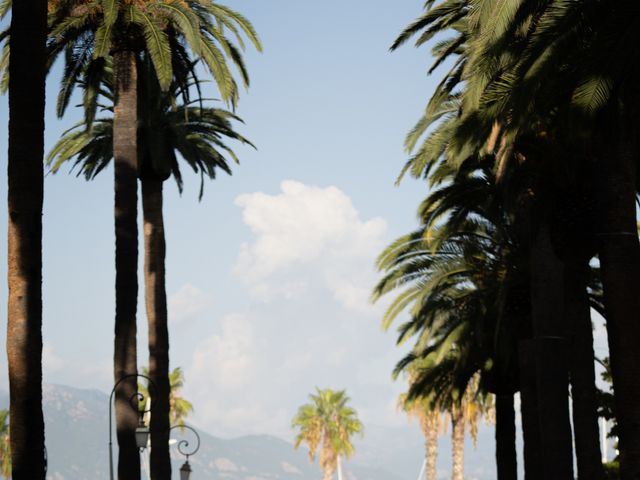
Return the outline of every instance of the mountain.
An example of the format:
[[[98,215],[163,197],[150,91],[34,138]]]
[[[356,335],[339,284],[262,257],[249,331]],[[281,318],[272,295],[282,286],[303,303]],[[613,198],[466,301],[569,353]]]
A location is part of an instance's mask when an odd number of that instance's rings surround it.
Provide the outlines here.
[[[100,480],[109,478],[108,431],[108,394],[95,390],[87,390],[58,385],[44,385],[43,390],[43,405],[46,427],[46,439],[48,462],[47,480]],[[199,451],[189,459],[193,470],[192,479],[251,480],[303,480],[322,477],[317,463],[311,464],[304,449],[294,450],[292,443],[270,435],[253,435],[230,439],[217,438],[199,430],[201,442]],[[360,465],[349,467],[348,480],[401,480],[401,478],[381,469]],[[172,447],[173,478],[178,478],[178,471],[185,459]],[[189,440],[191,448],[195,444],[187,429],[183,434],[176,429],[172,434],[172,438]],[[8,408],[8,394],[0,394],[0,408]],[[114,469],[117,468],[117,445],[114,432]],[[149,459],[144,451],[142,455],[143,464]]]
[[[49,463],[47,480],[103,480],[109,478],[108,431],[108,395],[101,391],[81,389],[58,385],[44,385],[43,390],[43,404],[46,426],[46,441]],[[192,479],[239,480],[310,480],[322,478],[317,462],[311,464],[303,447],[296,451],[290,442],[271,435],[252,435],[229,439],[212,436],[198,429],[201,441],[200,450],[189,459],[193,470]],[[384,427],[366,424],[364,437],[356,440],[356,455],[345,464],[345,480],[412,480],[418,476],[423,456],[423,440],[416,425],[400,427]],[[471,480],[487,480],[495,478],[491,432],[481,428],[477,451],[470,443],[466,451],[466,479]],[[442,436],[438,459],[439,479],[449,478],[450,446],[447,435]],[[185,459],[172,447],[173,478],[178,478],[178,471]],[[172,438],[189,441],[191,448],[195,443],[187,430],[183,434],[174,429]],[[8,406],[8,395],[0,393],[0,409]],[[114,430],[114,468],[117,468],[117,444]],[[142,452],[143,465],[148,460],[147,452]]]

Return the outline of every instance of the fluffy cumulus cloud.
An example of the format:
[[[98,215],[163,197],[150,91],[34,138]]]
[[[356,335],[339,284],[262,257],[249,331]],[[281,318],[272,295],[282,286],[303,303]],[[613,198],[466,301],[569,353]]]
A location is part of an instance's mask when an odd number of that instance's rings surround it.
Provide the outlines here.
[[[196,317],[212,305],[212,297],[191,283],[187,283],[181,287],[173,294],[168,298],[168,312],[170,321],[177,324],[186,322]]]
[[[98,360],[88,360],[83,358],[81,362],[69,356],[67,352],[59,348],[61,344],[55,344],[45,341],[43,345],[42,356],[43,380],[44,384],[59,384],[101,389],[108,392],[111,388],[113,383],[113,365],[111,357]],[[0,390],[5,388],[4,378],[0,377]]]
[[[249,226],[254,236],[253,241],[242,244],[235,271],[237,275],[249,284],[254,295],[264,300],[271,300],[275,296],[291,297],[307,290],[311,281],[318,282],[332,294],[333,298],[350,311],[368,311],[370,307],[368,301],[369,294],[373,280],[373,263],[385,240],[386,222],[381,218],[361,219],[349,196],[334,186],[324,187],[312,186],[291,180],[281,182],[281,191],[275,196],[260,192],[241,195],[236,200],[236,204],[242,208],[244,222]],[[305,270],[308,275],[300,275]]]
[[[263,372],[269,371],[269,366],[264,364],[265,358],[257,359],[264,351],[257,339],[251,320],[245,315],[234,313],[223,318],[219,332],[204,339],[194,350],[191,363],[185,374],[186,381],[184,394],[197,406],[195,420],[206,427],[210,432],[223,435],[236,435],[240,433],[258,433],[271,432],[283,433],[283,425],[287,425],[289,420],[283,408],[273,408],[265,401],[272,392],[263,390],[269,382]]]
[[[392,424],[400,414],[389,410],[389,405],[394,405],[403,385],[392,383],[390,373],[399,356],[392,337],[383,333],[379,327],[383,306],[370,304],[369,295],[377,277],[374,267],[375,258],[388,241],[386,222],[380,218],[362,218],[349,196],[334,186],[319,187],[288,180],[281,183],[278,193],[250,193],[239,196],[236,200],[249,231],[247,240],[241,245],[234,269],[239,289],[245,289],[248,300],[245,311],[224,316],[220,323],[214,322],[193,353],[186,374],[185,396],[195,404],[194,423],[215,434],[232,436],[253,433],[269,433],[291,438],[290,422],[297,409],[316,388],[346,389],[354,405],[368,422]]]
[[[252,327],[246,318],[238,314],[232,314],[222,320],[222,331],[203,340],[196,348],[194,352],[192,365],[188,373],[192,383],[224,389],[236,389],[242,387],[251,378],[254,360],[252,355],[254,342]]]
[[[46,376],[57,372],[61,370],[65,367],[65,363],[61,357],[55,352],[53,347],[50,343],[44,342],[43,345],[42,356],[42,360],[43,374]]]

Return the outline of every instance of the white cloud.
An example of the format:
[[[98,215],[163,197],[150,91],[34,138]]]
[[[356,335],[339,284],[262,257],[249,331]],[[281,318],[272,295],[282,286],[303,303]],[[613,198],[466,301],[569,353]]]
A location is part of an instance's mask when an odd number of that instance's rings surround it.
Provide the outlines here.
[[[384,244],[387,223],[381,217],[362,221],[349,196],[334,186],[324,188],[308,185],[287,179],[281,183],[281,193],[271,196],[262,192],[240,195],[235,202],[242,208],[244,222],[249,226],[255,237],[252,242],[242,244],[235,270],[236,274],[249,284],[255,297],[266,302],[276,296],[291,297],[308,290],[310,280],[319,281],[346,310],[354,312],[370,312],[369,293],[375,279],[373,264],[376,256]]]
[[[247,317],[241,314],[234,313],[226,316],[221,322],[221,331],[205,339],[195,348],[191,363],[185,373],[185,395],[195,406],[194,421],[202,425],[210,432],[220,435],[234,435],[239,432],[250,433],[270,431],[282,422],[281,418],[276,420],[273,413],[261,403],[262,397],[254,395],[256,383],[261,384],[260,372],[262,366],[258,360],[256,351],[260,345],[256,340],[253,326]]]
[[[172,295],[168,298],[168,311],[170,322],[175,323],[182,323],[192,319],[210,307],[212,303],[212,297],[191,283],[187,283],[181,287]]]
[[[87,388],[98,388],[109,392],[113,384],[113,366],[112,359],[108,358],[97,360],[90,360],[83,359],[79,361],[67,355],[62,356],[58,354],[58,346],[48,342],[44,342],[42,353],[43,380],[45,384],[58,384],[80,386]]]
[[[314,358],[314,354],[308,350],[302,351],[294,351],[285,356],[284,362],[280,365],[280,370],[295,372],[302,372],[309,368],[312,363]]]
[[[254,359],[252,355],[254,341],[252,327],[246,318],[238,314],[232,314],[223,319],[221,334],[214,335],[204,340],[195,350],[189,374],[189,385],[213,386],[217,388],[232,389],[237,389],[245,385],[251,377],[254,363]]]
[[[52,374],[61,370],[65,367],[65,363],[63,359],[56,354],[53,347],[50,343],[44,342],[43,346],[42,355],[42,359],[43,375],[48,375]]]
[[[393,337],[384,335],[379,328],[382,305],[370,306],[369,294],[377,278],[374,268],[375,258],[387,242],[385,221],[380,218],[362,218],[349,196],[335,187],[316,187],[293,181],[284,181],[276,194],[252,193],[239,196],[236,200],[251,234],[242,246],[233,270],[249,292],[245,313],[226,316],[214,331],[202,337],[185,372],[185,395],[195,406],[193,422],[213,434],[230,436],[266,432],[288,438],[292,435],[290,423],[297,409],[317,387],[345,388],[354,401],[354,406],[372,421],[394,424],[398,421],[388,407],[402,388],[391,383],[390,372],[400,355],[396,350]],[[363,370],[362,361],[370,367]]]

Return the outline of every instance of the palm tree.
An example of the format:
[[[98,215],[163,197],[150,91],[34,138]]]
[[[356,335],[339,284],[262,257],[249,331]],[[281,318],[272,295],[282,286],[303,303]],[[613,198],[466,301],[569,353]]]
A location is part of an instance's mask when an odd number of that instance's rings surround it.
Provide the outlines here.
[[[565,124],[575,125],[571,133],[575,142],[588,146],[589,154],[583,158],[592,162],[597,173],[592,191],[597,207],[598,248],[602,269],[616,405],[621,424],[620,434],[621,470],[623,479],[640,476],[640,431],[636,427],[640,422],[640,403],[636,380],[640,374],[640,354],[635,343],[630,339],[640,337],[640,326],[637,321],[640,300],[636,286],[640,281],[640,244],[635,233],[636,218],[635,197],[637,186],[636,170],[638,146],[634,134],[637,117],[638,100],[634,78],[640,64],[635,51],[629,54],[625,46],[636,41],[635,23],[640,14],[637,3],[629,1],[616,2],[614,9],[608,2],[540,2],[524,1],[509,12],[499,15],[494,33],[495,42],[487,46],[500,54],[513,39],[514,31],[526,32],[526,48],[521,56],[499,75],[485,96],[484,103],[509,118],[512,135],[529,122],[532,113],[563,109],[571,114],[559,117],[550,127],[550,131],[562,131]]]
[[[176,13],[166,15],[161,1],[149,12],[145,4],[120,1],[100,0],[96,2],[65,1],[55,4],[51,17],[51,49],[54,54],[64,50],[66,54],[65,81],[72,81],[81,70],[99,81],[107,56],[113,53],[114,89],[115,87],[113,144],[115,203],[115,230],[116,298],[114,354],[114,382],[137,372],[136,327],[138,249],[137,242],[137,175],[138,167],[136,133],[137,127],[137,52],[141,43],[154,59],[154,65],[166,88],[171,79],[171,63],[168,37],[160,23],[160,15],[176,23]],[[118,478],[127,478],[140,470],[139,457],[134,436],[137,421],[135,412],[128,407],[128,399],[135,394],[136,384],[133,375],[130,380],[121,382],[116,392],[116,430],[119,447]],[[190,15],[187,19],[190,30],[197,24]]]
[[[499,478],[513,478],[517,475],[515,449],[515,431],[513,411],[513,393],[517,390],[516,343],[528,321],[528,311],[521,299],[528,294],[526,260],[505,210],[501,208],[502,188],[496,185],[490,162],[468,160],[459,171],[448,169],[453,178],[431,192],[420,208],[421,228],[391,244],[379,257],[378,267],[386,273],[374,290],[374,300],[393,291],[401,290],[384,316],[383,325],[387,329],[403,310],[408,310],[411,319],[400,326],[398,343],[404,343],[412,337],[416,338],[415,348],[397,364],[396,374],[418,365],[423,374],[417,375],[409,390],[410,398],[432,397],[439,391],[446,406],[448,394],[459,400],[476,373],[481,370],[482,390],[499,395],[503,401],[497,402],[496,448]],[[442,163],[430,178],[439,172],[444,182],[446,165]],[[448,352],[455,347],[458,355],[449,356]],[[459,416],[463,411],[459,409],[455,413]]]
[[[9,479],[11,476],[11,458],[10,435],[10,427],[8,423],[9,415],[9,411],[5,409],[0,411],[0,473],[5,479]]]
[[[436,63],[449,56],[455,56],[455,68],[448,72],[432,97],[424,115],[407,138],[407,147],[412,155],[403,172],[408,169],[414,176],[427,176],[438,161],[458,165],[472,153],[496,155],[498,179],[504,177],[507,170],[528,158],[527,165],[541,163],[531,145],[537,134],[547,134],[549,121],[539,115],[551,116],[543,109],[534,117],[529,110],[521,108],[523,118],[518,125],[534,126],[532,135],[523,128],[516,134],[511,126],[513,117],[508,109],[500,110],[484,98],[486,92],[503,95],[508,78],[500,78],[501,83],[490,81],[518,59],[524,47],[523,32],[527,32],[527,24],[518,29],[513,23],[528,17],[524,12],[505,20],[518,7],[518,2],[469,2],[445,0],[436,5],[434,1],[425,3],[427,12],[403,32],[395,43],[394,48],[419,32],[417,46],[438,32],[451,29],[456,34],[452,40],[439,42],[434,50]],[[580,260],[578,269],[572,250],[561,259],[568,263],[564,271],[552,249],[541,249],[548,226],[538,229],[533,222],[528,229],[534,232],[532,253],[541,261],[531,261],[533,284],[536,342],[545,342],[543,332],[558,337],[566,335],[560,321],[547,322],[548,312],[562,312],[564,303],[567,317],[576,319],[565,329],[572,332],[570,363],[574,410],[576,449],[580,477],[602,478],[602,469],[597,460],[598,439],[594,397],[593,351],[588,310],[571,301],[574,295],[586,297],[586,285],[573,273],[584,269],[592,253]],[[557,369],[564,355],[561,347],[556,353],[557,360],[549,364],[553,369],[532,367],[543,374],[541,378],[522,376],[536,382],[550,382],[539,393],[524,387],[523,395],[539,395],[541,404],[552,400],[547,409],[557,417],[541,415],[543,442],[538,442],[549,450],[544,463],[555,472],[559,471],[552,460],[556,458],[568,472],[571,467],[571,446],[566,393],[567,374],[565,368]],[[510,33],[508,41],[501,40],[501,49],[487,47],[487,40],[494,41],[502,28]],[[525,428],[525,450],[530,451],[537,434],[528,435],[533,429]],[[416,153],[412,152],[430,124],[439,120],[439,124],[428,134]],[[544,218],[544,202],[538,202],[538,212],[531,212],[520,217]],[[563,296],[559,288],[545,288],[552,284],[560,285],[563,277],[572,290]],[[544,350],[547,358],[550,350],[528,348],[523,344],[522,353],[530,352],[534,357]],[[530,398],[522,404],[525,410],[539,402]],[[537,185],[534,196],[544,198],[542,189]],[[564,157],[576,158],[575,152],[563,151]],[[530,455],[525,455],[525,463],[543,465],[541,461],[527,462]],[[580,238],[578,244],[590,244],[590,239]],[[556,238],[564,236],[567,230],[553,233]],[[555,298],[555,309],[544,309]],[[542,276],[553,283],[534,281]],[[465,88],[455,90],[463,79]],[[556,325],[556,332],[550,332],[549,325]],[[502,99],[498,96],[494,103],[500,106]],[[560,155],[554,154],[554,161],[561,161]],[[531,410],[537,424],[538,413]]]
[[[409,390],[402,400],[407,407],[414,408],[419,405],[425,407],[423,421],[431,421],[437,427],[441,415],[449,417],[452,427],[452,480],[464,480],[464,450],[465,428],[469,426],[474,445],[477,439],[478,423],[481,417],[493,419],[493,405],[490,397],[481,391],[478,372],[469,380],[465,378],[464,368],[460,369],[464,364],[465,348],[459,348],[454,344],[443,359],[441,351],[432,350],[424,356],[412,359],[409,368],[414,372],[416,385],[411,383]],[[428,437],[427,479],[435,478],[435,452],[429,456],[429,449],[437,448]],[[457,389],[467,381],[464,391]],[[429,435],[437,435],[437,429]]]
[[[400,396],[398,403],[401,409],[407,413],[410,417],[414,417],[418,419],[421,430],[425,438],[425,476],[424,480],[436,480],[437,467],[436,464],[437,456],[438,438],[442,425],[442,414],[441,409],[437,406],[432,406],[431,401],[424,397],[416,398],[409,400],[406,392]]]
[[[317,450],[320,445],[320,466],[324,475],[324,480],[330,480],[339,465],[341,455],[348,457],[355,453],[351,438],[355,433],[362,434],[363,424],[358,420],[356,411],[347,405],[350,399],[346,395],[345,391],[335,391],[331,389],[316,389],[316,394],[309,395],[311,402],[300,407],[292,422],[292,428],[297,429],[298,433],[293,447],[298,448],[301,443],[306,443],[309,450],[309,458],[313,462]]]
[[[170,374],[169,381],[171,390],[170,399],[170,423],[173,427],[175,425],[184,426],[186,417],[193,412],[193,405],[187,400],[180,396],[180,392],[184,384],[184,375],[182,369],[179,367],[175,367]]]
[[[10,438],[13,476],[16,480],[44,480],[44,424],[42,408],[42,234],[44,119],[46,59],[47,5],[46,0],[35,0],[28,2],[18,2],[13,6],[9,44],[13,60],[9,66],[8,220],[8,285],[7,352],[9,372],[10,410],[12,433]]]
[[[235,105],[238,95],[237,84],[227,65],[227,58],[235,64],[245,84],[249,82],[239,49],[224,35],[228,29],[243,46],[241,31],[260,49],[260,44],[250,23],[237,12],[208,0],[190,0],[182,3],[169,0],[134,2],[123,0],[97,0],[91,3],[81,0],[67,0],[53,3],[50,49],[53,57],[65,52],[65,74],[58,104],[59,113],[63,114],[78,78],[84,75],[85,93],[85,116],[90,127],[94,117],[99,89],[109,55],[113,58],[114,105],[113,146],[115,186],[116,274],[116,314],[114,368],[115,381],[136,371],[137,240],[137,174],[140,169],[137,142],[138,70],[139,51],[143,50],[149,58],[161,90],[168,90],[173,79],[173,66],[177,58],[187,55],[183,43],[204,62],[215,79],[223,100]],[[150,330],[150,338],[153,342],[150,374],[158,389],[157,409],[168,413],[168,333],[162,318],[166,309],[166,296],[159,292],[163,286],[147,290],[153,314],[150,320],[160,317]],[[116,421],[119,446],[119,473],[138,471],[139,460],[134,442],[135,415],[125,403],[137,387],[132,377],[131,382],[122,382],[116,394]],[[152,427],[152,470],[162,477],[169,476],[168,432],[167,415],[155,415]],[[158,262],[164,262],[163,247],[156,242],[156,253],[162,257]],[[157,280],[165,280],[162,271]]]
[[[487,402],[487,398],[483,397],[479,389],[478,375],[476,374],[465,391],[461,402],[454,402],[449,406],[452,425],[452,480],[464,480],[464,448],[465,426],[469,425],[471,434],[475,444],[477,440],[478,422],[481,416],[489,414]]]
[[[187,400],[180,396],[180,392],[184,385],[184,375],[181,367],[175,367],[169,375],[170,393],[170,403],[169,424],[172,426],[184,426],[186,417],[193,412],[193,405]],[[138,383],[138,390],[145,398],[150,399],[149,392],[143,383]],[[146,366],[142,370],[144,375],[148,376],[149,370]]]
[[[158,413],[152,417],[151,439],[152,446],[168,438],[170,403],[170,384],[158,378],[158,372],[166,371],[169,379],[168,332],[164,266],[165,242],[162,209],[162,184],[171,173],[182,191],[182,176],[177,158],[182,158],[188,166],[201,176],[201,196],[205,176],[215,178],[218,167],[231,174],[226,155],[237,161],[235,154],[224,142],[224,137],[250,144],[244,137],[235,131],[231,122],[240,118],[227,111],[203,106],[201,100],[196,103],[190,102],[182,84],[174,81],[167,93],[162,92],[148,58],[143,58],[139,69],[141,73],[138,102],[141,107],[138,125],[138,157],[141,163],[140,174],[142,185],[145,255],[145,287],[149,333],[149,376],[157,387],[154,410]],[[114,118],[104,117],[94,121],[93,127],[89,129],[82,123],[69,130],[51,151],[49,157],[54,173],[64,162],[76,157],[75,163],[87,179],[92,179],[112,160]],[[110,81],[106,80],[100,94],[110,101],[113,94]],[[154,473],[159,469],[156,457],[163,449],[157,446],[151,460],[151,468]],[[178,96],[182,96],[183,104],[175,105]],[[164,393],[165,384],[169,386],[169,392]]]

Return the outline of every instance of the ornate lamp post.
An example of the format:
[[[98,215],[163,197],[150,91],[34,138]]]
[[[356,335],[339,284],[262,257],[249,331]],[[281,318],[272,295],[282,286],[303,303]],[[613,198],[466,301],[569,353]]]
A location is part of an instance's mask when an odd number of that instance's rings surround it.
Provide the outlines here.
[[[147,446],[149,437],[149,428],[144,423],[144,414],[151,410],[153,403],[150,405],[149,410],[139,410],[139,403],[146,400],[145,396],[137,391],[129,400],[130,405],[139,415],[139,422],[135,432],[136,446],[142,451]],[[112,439],[112,412],[113,398],[118,385],[126,379],[134,378],[143,378],[147,380],[149,389],[156,390],[155,384],[147,376],[140,374],[129,374],[120,378],[115,384],[111,392],[109,402],[109,464],[110,480],[114,480],[113,466]]]
[[[189,442],[186,440],[180,440],[177,446],[179,453],[186,457],[185,463],[181,466],[180,471],[180,480],[190,480],[190,476],[192,471],[191,467],[189,463],[189,457],[194,454],[199,450],[200,444],[200,438],[196,430],[186,425],[175,425],[170,428],[169,431],[173,430],[177,428],[190,430],[194,434],[196,439],[196,443],[195,448],[189,450]],[[183,448],[187,449],[186,452]]]

